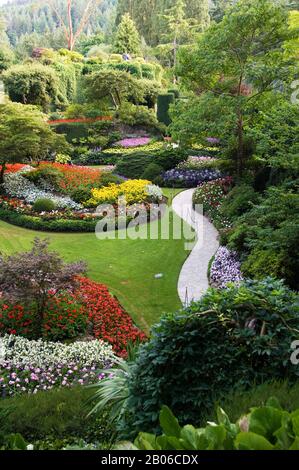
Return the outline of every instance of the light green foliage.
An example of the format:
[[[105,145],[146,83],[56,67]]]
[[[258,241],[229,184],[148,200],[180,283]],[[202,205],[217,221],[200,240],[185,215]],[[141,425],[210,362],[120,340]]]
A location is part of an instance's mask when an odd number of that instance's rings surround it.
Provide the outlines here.
[[[3,80],[9,96],[11,100],[25,104],[29,104],[38,105],[42,107],[44,111],[48,110],[50,103],[55,101],[57,94],[58,80],[57,76],[52,68],[41,64],[28,64],[24,65],[17,65],[13,66],[3,73]]]
[[[86,76],[84,84],[87,98],[90,101],[100,100],[106,97],[110,97],[113,104],[118,109],[125,100],[129,97],[139,103],[143,102],[144,96],[144,91],[142,86],[142,82],[133,77],[132,75],[126,72],[113,70],[107,68]]]
[[[129,13],[136,24],[139,32],[144,38],[147,44],[151,46],[155,46],[161,42],[162,35],[166,32],[167,22],[164,16],[166,11],[175,6],[173,0],[119,0],[117,7],[117,13],[116,22],[118,25],[124,13]],[[209,24],[209,0],[185,0],[186,6],[185,10],[187,18],[191,20],[192,23],[196,24],[197,30],[204,30]]]
[[[123,16],[116,32],[114,44],[113,48],[113,52],[123,54],[123,53],[136,55],[140,54],[140,50],[141,40],[139,34],[133,21],[128,13],[123,15]]]
[[[240,176],[244,171],[252,154],[247,155],[244,141],[252,137],[248,131],[248,127],[254,114],[258,108],[258,99],[273,88],[274,80],[287,80],[290,72],[286,66],[284,50],[284,44],[289,36],[288,18],[287,13],[280,5],[267,0],[239,0],[228,12],[220,23],[212,25],[199,39],[195,48],[183,48],[180,52],[178,72],[187,88],[198,95],[198,90],[202,92],[199,98],[190,97],[190,103],[178,104],[178,109],[173,113],[174,123],[172,129],[173,136],[178,140],[192,138],[195,132],[202,137],[217,135],[228,145],[230,155],[235,161],[236,172]],[[189,122],[192,126],[188,132]],[[188,135],[184,136],[187,129]],[[193,122],[196,115],[196,123]]]
[[[0,163],[2,166],[2,170],[0,179],[2,179],[5,168],[5,164],[11,162],[22,162],[31,158],[38,160],[46,159],[49,151],[58,150],[62,151],[67,149],[67,145],[64,136],[59,136],[53,132],[46,122],[45,116],[36,107],[17,103],[11,103],[0,106]]]

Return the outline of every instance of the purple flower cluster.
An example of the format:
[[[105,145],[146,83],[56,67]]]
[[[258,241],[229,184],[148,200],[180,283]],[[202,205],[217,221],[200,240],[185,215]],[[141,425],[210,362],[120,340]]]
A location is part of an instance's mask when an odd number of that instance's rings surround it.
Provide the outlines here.
[[[127,138],[117,142],[116,145],[124,148],[128,148],[142,146],[149,144],[151,139],[148,137],[140,137],[136,138]]]
[[[50,365],[42,367],[37,367],[23,364],[17,365],[7,361],[0,363],[0,399],[5,397],[23,393],[35,394],[39,391],[45,391],[50,390],[55,387],[69,387],[77,385],[85,385],[95,383],[99,380],[105,378],[105,374],[98,371],[103,368],[103,365],[95,364],[89,366],[85,366],[74,363],[64,364]],[[112,363],[107,363],[104,368],[110,368]]]
[[[229,282],[240,283],[243,279],[241,271],[241,264],[239,260],[236,252],[231,251],[225,247],[221,246],[216,253],[215,258],[212,264],[210,274],[210,280],[213,287],[221,288],[225,288]]]
[[[216,145],[220,144],[220,139],[218,138],[213,137],[209,137],[207,138],[206,139],[206,140],[209,144]]]
[[[203,168],[203,169],[196,170],[180,169],[176,168],[168,171],[164,173],[163,177],[164,183],[170,185],[174,184],[181,187],[189,187],[187,188],[195,187],[205,182],[215,180],[223,176],[219,170]]]

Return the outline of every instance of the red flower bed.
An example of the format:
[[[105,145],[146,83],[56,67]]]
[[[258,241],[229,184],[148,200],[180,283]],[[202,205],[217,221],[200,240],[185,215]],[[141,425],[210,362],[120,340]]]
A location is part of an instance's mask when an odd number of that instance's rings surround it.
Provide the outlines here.
[[[5,169],[5,173],[14,173],[19,171],[24,167],[27,165],[23,164],[17,163],[15,164],[7,164]],[[2,165],[0,165],[0,170],[2,169]]]
[[[56,169],[63,173],[63,177],[60,182],[60,186],[62,190],[68,191],[72,192],[72,191],[80,186],[88,187],[88,186],[92,187],[96,185],[99,181],[101,176],[101,171],[97,169],[94,169],[86,167],[64,164],[43,162],[39,165],[38,169],[45,167],[51,167]]]
[[[112,121],[114,117],[110,116],[99,116],[101,117],[91,118],[87,118],[67,119],[61,119],[48,121],[48,124],[53,125],[57,124],[72,123],[91,123],[99,121]]]
[[[120,356],[124,357],[127,353],[126,348],[129,342],[143,341],[146,339],[146,335],[134,325],[132,319],[125,311],[120,304],[117,299],[112,296],[106,286],[92,281],[86,278],[80,278],[81,287],[78,293],[80,299],[86,306],[89,313],[89,317],[93,325],[94,336],[108,342],[113,346],[113,350]]]
[[[134,325],[132,319],[124,310],[116,298],[112,296],[106,286],[92,281],[86,278],[79,278],[80,287],[75,293],[62,294],[49,299],[44,318],[43,331],[43,338],[52,341],[61,341],[67,339],[73,339],[85,334],[87,330],[88,322],[91,326],[95,337],[111,344],[115,353],[124,358],[127,353],[126,348],[129,342],[144,341],[147,336]],[[34,309],[29,306],[17,305],[11,305],[2,299],[0,303],[0,332],[23,336],[29,339],[33,339],[35,334],[35,314]]]
[[[69,295],[64,294],[49,299],[44,317],[43,330],[43,338],[52,341],[58,341],[75,338],[85,333],[88,321],[88,315],[85,308],[75,299],[73,295]],[[35,336],[35,312],[34,307],[19,305],[12,305],[5,302],[0,304],[0,331],[6,333],[20,335],[32,340]]]

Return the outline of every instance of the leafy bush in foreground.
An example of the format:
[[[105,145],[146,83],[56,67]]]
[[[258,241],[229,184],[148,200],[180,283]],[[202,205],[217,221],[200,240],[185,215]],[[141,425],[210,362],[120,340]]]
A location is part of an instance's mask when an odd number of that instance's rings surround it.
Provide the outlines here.
[[[125,430],[131,429],[133,434],[141,430],[151,431],[158,430],[158,414],[163,404],[169,406],[183,423],[198,423],[202,417],[210,413],[215,401],[221,399],[234,389],[248,389],[254,384],[259,384],[269,380],[288,378],[294,381],[298,376],[298,369],[290,361],[292,340],[298,339],[299,321],[297,300],[299,296],[287,288],[282,282],[269,278],[262,281],[244,281],[240,287],[232,286],[223,290],[210,289],[204,297],[185,311],[163,317],[160,323],[154,327],[150,341],[141,347],[129,381],[129,393]]]
[[[167,406],[163,406],[160,415],[160,425],[164,434],[158,436],[146,433],[140,433],[133,444],[124,443],[119,445],[117,449],[152,450],[299,450],[299,408],[290,414],[281,408],[276,398],[270,398],[265,406],[258,408],[253,408],[249,414],[240,418],[236,423],[232,423],[227,415],[220,407],[217,411],[217,423],[210,423],[204,428],[196,429],[193,425],[180,426],[178,421]]]

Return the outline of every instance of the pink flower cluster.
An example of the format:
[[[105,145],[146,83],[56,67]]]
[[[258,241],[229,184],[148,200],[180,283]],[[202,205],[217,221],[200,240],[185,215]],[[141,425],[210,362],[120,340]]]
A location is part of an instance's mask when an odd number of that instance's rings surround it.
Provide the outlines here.
[[[150,138],[148,137],[141,137],[137,138],[127,138],[120,141],[116,143],[116,145],[124,148],[128,148],[142,146],[146,145],[150,143]]]

